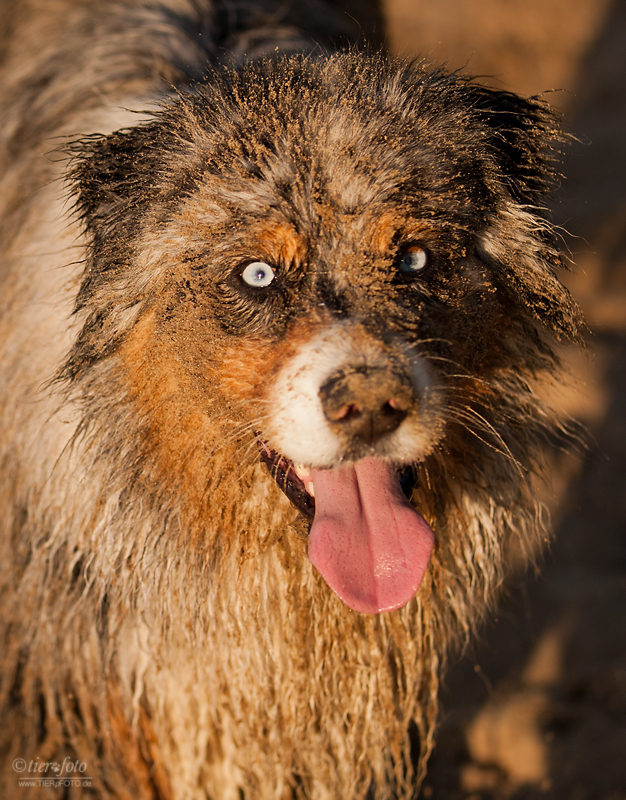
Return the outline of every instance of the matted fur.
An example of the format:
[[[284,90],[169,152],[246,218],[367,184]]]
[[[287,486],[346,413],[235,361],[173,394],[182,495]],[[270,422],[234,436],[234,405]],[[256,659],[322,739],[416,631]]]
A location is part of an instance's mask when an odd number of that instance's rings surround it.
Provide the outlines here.
[[[125,798],[365,798],[411,797],[432,746],[439,675],[449,644],[471,630],[501,582],[510,548],[531,555],[546,535],[532,477],[561,426],[532,390],[533,378],[556,367],[555,343],[578,338],[579,314],[554,274],[561,261],[541,203],[552,182],[558,125],[545,103],[483,88],[463,77],[352,53],[324,56],[320,52],[356,35],[349,20],[319,1],[296,13],[270,2],[3,0],[0,94],[1,399],[2,749],[5,757],[3,797],[50,797],[52,788],[19,788],[12,760],[85,761],[95,796]],[[260,463],[255,435],[272,427],[271,389],[277,373],[300,347],[334,324],[371,349],[413,348],[430,376],[436,405],[416,467],[420,479],[411,499],[435,530],[436,546],[417,596],[400,610],[373,616],[352,612],[332,593],[308,560],[301,518]],[[284,293],[261,305],[231,285],[232,267],[265,247],[286,270]],[[401,239],[428,241],[435,268],[409,288],[393,278]]]

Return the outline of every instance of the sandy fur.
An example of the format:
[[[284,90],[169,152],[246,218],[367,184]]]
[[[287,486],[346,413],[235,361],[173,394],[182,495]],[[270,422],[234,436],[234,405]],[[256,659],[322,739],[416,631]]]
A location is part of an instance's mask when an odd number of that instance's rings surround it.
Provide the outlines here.
[[[533,555],[547,535],[534,487],[545,444],[564,430],[531,390],[535,373],[556,368],[555,341],[578,338],[579,314],[553,273],[561,261],[538,203],[547,186],[556,123],[540,102],[517,111],[532,121],[519,128],[527,173],[508,175],[488,148],[477,133],[463,156],[484,166],[483,184],[470,190],[473,172],[441,167],[437,101],[423,103],[424,131],[432,131],[420,192],[403,183],[413,154],[385,141],[413,112],[411,91],[457,93],[467,105],[461,120],[471,130],[481,97],[442,73],[413,85],[405,67],[350,54],[323,62],[294,60],[264,77],[217,79],[220,62],[242,62],[249,43],[259,58],[277,40],[284,52],[315,51],[325,13],[331,43],[355,35],[350,24],[320,3],[277,19],[273,5],[231,4],[241,27],[219,33],[211,2],[105,3],[31,0],[2,8],[6,24],[0,91],[4,136],[0,153],[1,341],[0,353],[2,642],[3,796],[50,797],[51,788],[19,788],[13,759],[84,760],[98,798],[203,800],[409,798],[422,778],[433,741],[439,677],[450,645],[467,635],[498,591],[511,549]],[[398,435],[397,463],[414,462],[420,481],[411,499],[434,528],[437,544],[417,597],[395,613],[370,616],[352,613],[329,589],[307,559],[301,519],[259,461],[255,431],[277,447],[275,390],[298,356],[347,316],[368,325],[375,353],[410,353],[413,383],[424,399],[422,417]],[[292,297],[303,297],[299,323],[281,311],[256,312],[228,285],[231,255],[280,264]],[[391,278],[397,241],[426,238],[441,252],[439,283],[411,304]],[[364,97],[341,91],[329,110],[311,87],[299,94],[298,71],[325,92],[352,74]],[[305,104],[300,120],[311,140],[293,134],[294,97]],[[437,322],[445,309],[446,328],[426,337],[419,326]],[[211,76],[206,96],[187,90],[207,71]],[[275,132],[287,120],[274,150],[266,144],[264,126]],[[323,467],[338,456],[325,445],[318,460]],[[310,466],[318,458],[305,449],[292,451]],[[73,785],[67,797],[94,796]],[[422,215],[405,210],[425,199]],[[319,154],[307,150],[309,141],[321,142]],[[379,79],[380,98],[367,94]],[[482,346],[494,329],[503,336]]]

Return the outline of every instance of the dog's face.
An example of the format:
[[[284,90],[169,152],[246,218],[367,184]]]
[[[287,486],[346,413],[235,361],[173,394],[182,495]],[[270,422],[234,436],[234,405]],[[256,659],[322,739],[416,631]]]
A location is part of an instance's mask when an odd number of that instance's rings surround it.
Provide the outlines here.
[[[553,120],[542,104],[483,89],[457,77],[392,68],[383,61],[343,55],[329,62],[294,60],[246,68],[243,74],[182,97],[148,125],[85,145],[77,170],[81,210],[93,239],[92,256],[78,302],[91,313],[68,365],[73,376],[114,353],[144,319],[150,318],[150,336],[164,342],[184,381],[180,402],[237,424],[240,436],[254,441],[281,489],[304,515],[313,518],[308,554],[328,583],[350,607],[371,613],[400,607],[417,592],[434,542],[433,530],[409,503],[415,473],[434,453],[441,457],[474,433],[507,438],[493,404],[506,380],[546,365],[550,338],[572,335],[577,323],[551,268],[556,258],[546,225],[534,207],[546,187]]]

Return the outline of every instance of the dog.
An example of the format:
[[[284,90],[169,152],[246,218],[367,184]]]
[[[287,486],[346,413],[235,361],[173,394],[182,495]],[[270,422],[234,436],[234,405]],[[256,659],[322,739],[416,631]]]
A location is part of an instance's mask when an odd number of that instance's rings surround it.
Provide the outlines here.
[[[547,536],[537,485],[547,451],[563,436],[564,424],[539,398],[534,381],[557,370],[560,343],[581,341],[581,314],[556,275],[564,260],[544,202],[554,187],[561,136],[557,117],[544,101],[482,86],[467,76],[362,51],[345,43],[356,34],[334,5],[310,1],[300,11],[268,2],[5,0],[2,5],[1,85],[1,494],[3,797],[38,796],[167,799],[409,798],[418,790],[433,743],[439,679],[451,646],[466,637],[496,595],[513,553],[530,558]]]

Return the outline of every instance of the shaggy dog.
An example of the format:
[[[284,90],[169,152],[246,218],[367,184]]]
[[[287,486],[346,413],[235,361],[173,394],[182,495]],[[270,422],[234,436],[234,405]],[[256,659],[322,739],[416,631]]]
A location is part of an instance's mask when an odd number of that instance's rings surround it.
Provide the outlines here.
[[[296,12],[281,4],[216,3],[211,0],[4,0],[1,9],[1,434],[2,706],[5,797],[237,798],[384,798],[412,796],[431,749],[439,674],[449,645],[468,631],[494,595],[512,551],[530,554],[545,535],[533,476],[561,428],[533,390],[536,377],[555,368],[557,343],[579,338],[579,313],[554,274],[561,260],[542,205],[553,180],[559,126],[544,102],[486,88],[465,77],[334,48],[346,38],[341,14],[319,0]]]

